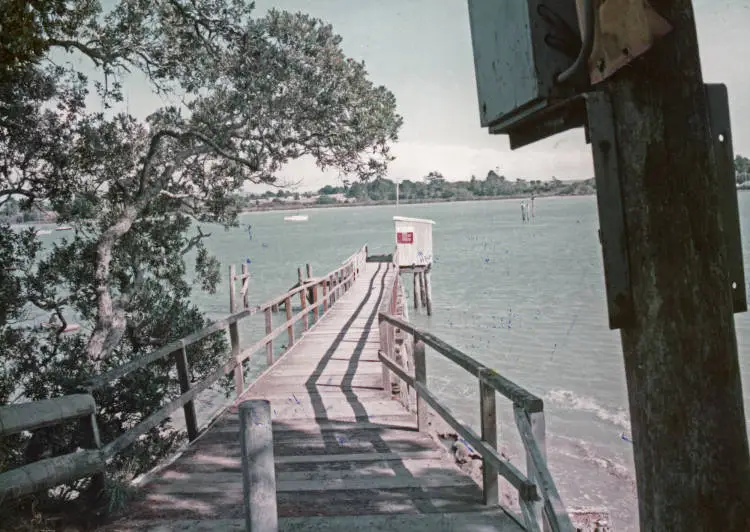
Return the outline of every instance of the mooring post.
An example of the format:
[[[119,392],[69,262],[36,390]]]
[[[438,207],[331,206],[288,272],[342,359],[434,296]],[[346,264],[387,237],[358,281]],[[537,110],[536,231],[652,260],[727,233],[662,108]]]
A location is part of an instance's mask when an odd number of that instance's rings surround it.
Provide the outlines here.
[[[270,402],[266,400],[250,400],[240,403],[239,407],[244,499],[244,507],[247,532],[278,532],[278,522],[271,410]]]
[[[426,288],[425,273],[422,269],[419,274],[420,289],[421,295],[421,303],[423,308],[427,307],[427,292]]]
[[[419,288],[420,284],[418,280],[418,273],[414,272],[413,275],[413,305],[415,310],[419,309],[419,304],[421,296]]]
[[[230,314],[234,314],[235,310],[235,278],[236,276],[235,271],[235,267],[233,264],[229,266],[229,293],[230,303]]]
[[[713,128],[701,66],[692,0],[673,0],[651,3],[674,29],[641,57],[600,84],[611,102],[614,142],[593,129],[604,122],[603,114],[588,112],[597,181],[602,171],[606,180],[619,179],[624,217],[623,235],[630,272],[629,293],[633,314],[620,328],[630,412],[641,530],[747,530],[750,522],[750,464],[731,287],[726,229],[731,223],[723,211],[717,145],[726,146],[730,138],[729,122]],[[605,173],[615,160],[616,172]],[[610,215],[600,209],[600,219]],[[614,10],[612,17],[626,16]]]

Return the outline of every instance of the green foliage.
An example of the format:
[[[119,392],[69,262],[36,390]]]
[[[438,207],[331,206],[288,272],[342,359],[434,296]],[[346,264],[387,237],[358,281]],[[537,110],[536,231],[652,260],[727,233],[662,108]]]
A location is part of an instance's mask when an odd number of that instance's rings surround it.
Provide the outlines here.
[[[31,230],[21,231],[0,225],[0,396],[4,403],[49,398],[79,391],[89,378],[135,359],[209,324],[190,299],[194,286],[186,280],[187,259],[194,260],[197,287],[212,294],[220,280],[218,260],[207,252],[205,224],[236,225],[238,193],[246,183],[274,184],[279,168],[301,155],[311,155],[321,168],[333,168],[368,181],[384,174],[390,160],[389,143],[395,140],[401,124],[391,92],[370,82],[364,65],[346,57],[331,26],[311,17],[273,10],[263,17],[252,18],[253,3],[240,0],[118,0],[104,16],[97,0],[24,2],[8,0],[0,13],[0,208],[9,221],[26,220],[47,209],[76,230],[67,238],[44,250]],[[171,359],[164,359],[129,374],[95,393],[101,439],[108,443],[180,394]],[[73,423],[4,439],[0,462],[3,471],[39,458],[91,446],[90,435],[80,424]],[[162,423],[115,460],[104,505],[113,509],[126,494],[116,484],[148,469],[175,446],[179,435]],[[154,90],[181,104],[158,109],[144,121],[115,110],[127,71],[139,70]],[[193,380],[203,379],[228,353],[223,332],[187,348]],[[50,61],[51,53],[68,52],[92,64],[99,78],[90,80],[76,61]],[[85,479],[56,492],[57,502],[92,488]],[[31,504],[38,499],[49,509],[51,500],[42,494],[17,505],[29,517],[41,507]],[[107,112],[89,109],[86,102],[95,92]],[[77,333],[64,332],[70,322],[81,326]]]
[[[335,204],[337,203],[336,199],[328,195],[320,195],[317,200],[316,203],[320,205],[326,205]]]

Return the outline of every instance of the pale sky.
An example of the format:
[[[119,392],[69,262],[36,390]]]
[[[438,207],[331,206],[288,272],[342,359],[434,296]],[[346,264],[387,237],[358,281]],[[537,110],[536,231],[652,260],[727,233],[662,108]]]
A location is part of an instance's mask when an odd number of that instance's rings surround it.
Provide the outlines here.
[[[400,179],[419,179],[432,170],[440,170],[449,180],[468,179],[473,173],[482,179],[491,168],[510,178],[549,179],[553,176],[566,180],[593,177],[591,155],[581,129],[558,135],[515,151],[509,150],[507,137],[490,134],[480,126],[468,16],[467,1],[461,0],[257,0],[258,16],[271,7],[291,11],[303,11],[330,22],[343,39],[342,47],[348,56],[365,61],[372,80],[389,88],[396,96],[399,113],[405,118],[399,141],[392,149],[397,158],[390,166],[389,177]],[[750,0],[694,0],[705,82],[722,82],[728,85],[735,152],[750,155],[750,101],[746,96],[750,81],[750,40],[745,36],[750,29]],[[336,172],[322,173],[309,161],[299,160],[287,166],[279,176],[303,181],[300,190],[316,189],[326,184],[340,184]],[[126,86],[129,112],[143,118],[163,103],[141,83],[134,81]]]

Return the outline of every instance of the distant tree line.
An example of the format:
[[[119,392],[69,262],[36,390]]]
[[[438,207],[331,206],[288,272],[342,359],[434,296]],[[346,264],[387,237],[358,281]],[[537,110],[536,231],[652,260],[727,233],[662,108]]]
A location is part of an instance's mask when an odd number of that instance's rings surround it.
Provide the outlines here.
[[[399,198],[404,201],[418,200],[469,200],[473,198],[532,195],[579,195],[590,194],[595,191],[593,178],[580,181],[562,181],[556,178],[547,181],[518,179],[510,180],[493,171],[489,172],[483,181],[474,176],[467,181],[448,181],[439,171],[432,171],[420,181],[405,179],[399,183]],[[380,178],[366,182],[345,183],[339,187],[327,186],[319,190],[320,194],[343,194],[347,197],[361,201],[392,201],[396,199],[396,182],[385,178]]]

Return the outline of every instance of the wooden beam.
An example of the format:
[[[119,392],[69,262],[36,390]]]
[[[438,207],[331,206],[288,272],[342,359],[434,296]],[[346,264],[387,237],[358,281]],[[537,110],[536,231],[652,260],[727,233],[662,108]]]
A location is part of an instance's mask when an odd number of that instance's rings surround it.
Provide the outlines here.
[[[236,360],[239,358],[240,348],[240,342],[238,326],[236,322],[229,325],[229,332],[232,357]],[[244,391],[245,387],[244,378],[244,369],[242,363],[238,363],[236,367],[233,370],[234,375],[235,393],[237,397],[240,397]]]
[[[176,364],[179,383],[182,394],[186,393],[191,388],[189,367],[186,349],[183,346],[180,350],[176,350],[173,354]],[[194,401],[189,401],[183,407],[187,433],[190,441],[196,440],[198,434],[198,427]]]
[[[573,531],[575,530],[549,471],[546,460],[535,438],[533,429],[527,413],[520,406],[514,406],[514,414],[517,426],[524,446],[535,473],[534,477],[542,497],[545,515],[552,529],[557,530]]]
[[[229,298],[230,314],[234,314],[236,306],[235,299],[235,268],[234,264],[229,266],[229,285],[230,283],[229,292]]]
[[[616,143],[598,140],[595,129],[591,133],[596,168],[607,158],[617,157],[619,181],[622,193],[633,312],[631,322],[620,328],[631,422],[641,530],[747,530],[750,519],[750,460],[723,218],[715,143],[722,131],[712,131],[700,58],[693,2],[689,0],[650,2],[675,29],[646,53],[600,85],[611,101]],[[730,58],[734,52],[723,43],[723,53]]]
[[[402,319],[380,311],[379,320],[400,328],[412,335],[415,339],[422,340],[436,351],[483,381],[516,404],[520,405],[529,412],[543,411],[543,400],[475,360],[471,357],[446,343],[432,334],[425,331]]]
[[[286,313],[287,323],[289,323],[287,328],[288,336],[288,344],[287,349],[291,349],[295,342],[294,327],[292,320],[292,308],[291,297],[287,297],[285,301]]]
[[[528,500],[535,500],[539,498],[535,485],[518,469],[485,442],[469,427],[454,417],[450,409],[441,404],[437,398],[422,383],[416,383],[417,392],[422,394],[424,398],[434,411],[463,438],[484,458],[492,462],[502,476],[519,491],[519,496]]]
[[[40,428],[59,424],[66,421],[96,414],[96,406],[94,398],[87,394],[75,394],[57,398],[23,403],[0,407],[0,436],[6,436],[25,431],[32,431]]]
[[[416,390],[417,402],[417,416],[418,430],[421,432],[427,432],[428,428],[428,413],[427,404],[424,398],[414,386],[414,383],[420,383],[427,386],[427,374],[425,350],[425,345],[423,341],[415,341],[413,353],[415,375],[414,382],[410,385]]]
[[[104,470],[106,466],[104,455],[100,450],[76,452],[51,458],[43,459],[0,474],[0,501],[11,499],[38,492],[55,487],[67,482],[89,476]]]
[[[480,379],[479,384],[481,439],[493,448],[497,449],[498,445],[496,401],[496,391],[484,381]],[[485,505],[494,506],[499,505],[499,484],[498,480],[499,472],[488,459],[483,458],[483,465],[482,469],[483,477],[483,496]]]
[[[267,364],[270,365],[273,363],[274,352],[273,341],[273,337],[271,334],[273,330],[272,317],[271,309],[267,308],[265,312],[265,321],[266,343],[266,352]]]

